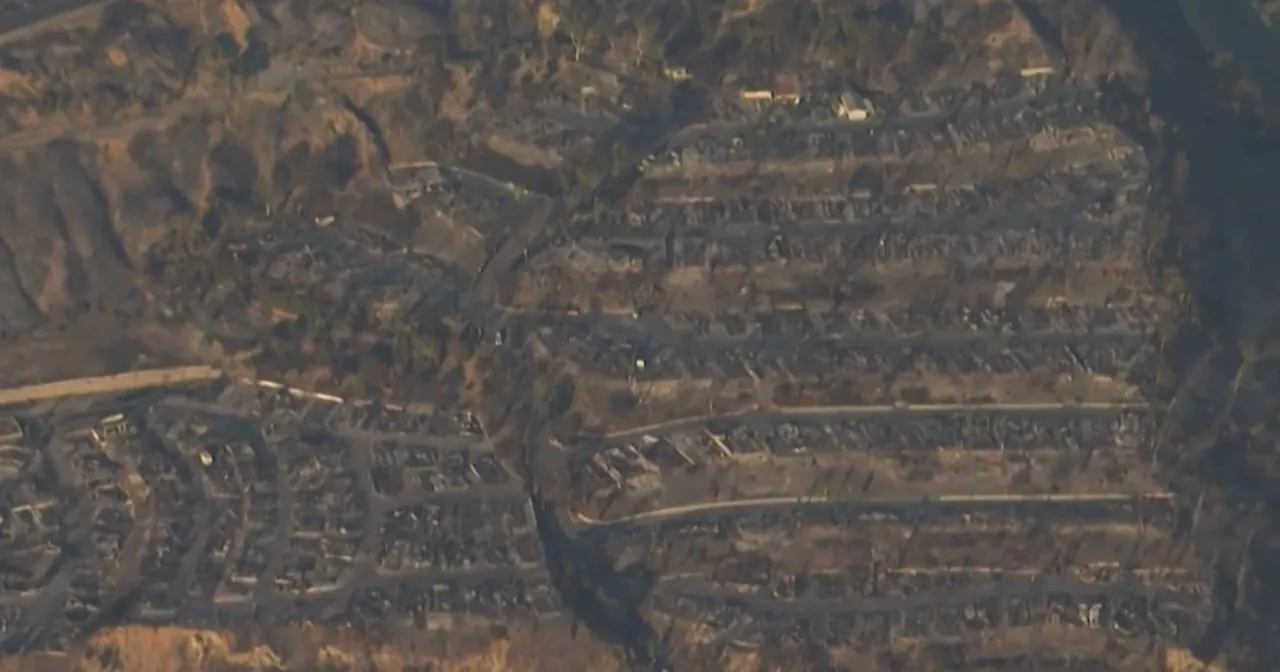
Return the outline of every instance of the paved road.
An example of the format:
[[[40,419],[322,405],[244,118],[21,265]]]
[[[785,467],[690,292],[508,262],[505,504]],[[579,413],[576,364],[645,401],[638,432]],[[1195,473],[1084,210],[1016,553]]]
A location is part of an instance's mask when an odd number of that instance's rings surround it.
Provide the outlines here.
[[[90,377],[31,385],[0,390],[0,406],[50,400],[64,397],[103,394],[115,394],[147,388],[211,381],[221,378],[224,374],[219,370],[205,366],[187,366],[163,369],[131,372],[104,376]]]
[[[840,507],[873,509],[886,507],[919,505],[931,503],[988,505],[996,504],[1107,503],[1139,501],[1172,500],[1173,494],[1166,492],[1157,492],[1139,496],[1122,493],[1099,492],[1076,494],[945,495],[926,498],[900,498],[873,500],[846,500],[822,496],[804,497],[772,497],[710,502],[659,509],[603,521],[579,515],[580,522],[587,527],[608,527],[639,523],[654,522],[719,511],[732,512],[751,510],[767,510],[780,507],[827,505]]]

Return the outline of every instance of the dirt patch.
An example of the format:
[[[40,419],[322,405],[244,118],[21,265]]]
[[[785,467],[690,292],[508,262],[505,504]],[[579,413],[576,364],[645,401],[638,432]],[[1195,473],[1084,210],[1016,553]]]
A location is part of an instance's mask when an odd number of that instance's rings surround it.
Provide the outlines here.
[[[1164,652],[1163,668],[1162,672],[1227,672],[1228,668],[1223,665],[1212,662],[1203,662],[1199,660],[1188,650],[1174,647],[1170,647]]]
[[[0,69],[0,92],[6,92],[14,90],[24,90],[30,87],[29,79],[21,73],[6,69]]]
[[[220,15],[241,49],[248,47],[248,33],[252,26],[252,21],[249,15],[237,0],[218,0],[218,7]]]
[[[573,668],[617,672],[627,669],[614,651],[588,641],[574,628],[554,624],[536,631],[513,627],[507,634],[461,633],[446,638],[428,633],[402,633],[395,637],[340,628],[298,627],[238,636],[228,632],[172,627],[120,627],[101,632],[88,643],[83,660],[74,661],[27,656],[0,661],[0,672],[37,672],[48,668],[84,672],[262,672],[282,670],[337,672],[408,672],[427,668],[441,672],[551,672]]]

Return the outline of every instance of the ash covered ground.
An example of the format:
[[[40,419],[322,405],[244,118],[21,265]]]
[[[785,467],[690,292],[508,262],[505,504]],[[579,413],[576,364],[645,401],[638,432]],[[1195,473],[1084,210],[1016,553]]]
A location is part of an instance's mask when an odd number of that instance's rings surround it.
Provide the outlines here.
[[[0,255],[0,625],[1,669],[54,669],[1227,670],[1276,669],[1274,458],[1276,375],[1272,208],[1277,160],[1270,10],[1242,0],[1208,17],[1198,0],[683,2],[679,0],[363,3],[354,0],[178,3],[123,0],[0,5]],[[180,366],[188,373],[69,383],[56,392],[33,383]]]

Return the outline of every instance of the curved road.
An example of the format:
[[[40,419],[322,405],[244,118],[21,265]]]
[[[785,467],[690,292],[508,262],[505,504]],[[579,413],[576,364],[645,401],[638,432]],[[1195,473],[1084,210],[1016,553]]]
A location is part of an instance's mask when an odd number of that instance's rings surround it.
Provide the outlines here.
[[[45,22],[51,22],[85,10],[105,8],[112,0],[47,0],[33,5],[19,7],[0,13],[0,46],[15,39],[24,31]]]

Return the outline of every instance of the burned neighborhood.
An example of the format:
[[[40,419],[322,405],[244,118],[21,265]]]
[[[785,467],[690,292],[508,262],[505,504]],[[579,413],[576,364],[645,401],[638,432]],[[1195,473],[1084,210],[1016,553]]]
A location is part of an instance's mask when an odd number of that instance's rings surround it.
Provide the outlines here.
[[[1277,43],[1272,2],[1083,0],[615,1],[365,3],[341,0],[119,1],[0,5],[0,228],[0,671],[302,670],[977,671],[1007,670],[1229,672],[1276,669],[1276,459],[1275,234]]]

